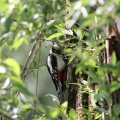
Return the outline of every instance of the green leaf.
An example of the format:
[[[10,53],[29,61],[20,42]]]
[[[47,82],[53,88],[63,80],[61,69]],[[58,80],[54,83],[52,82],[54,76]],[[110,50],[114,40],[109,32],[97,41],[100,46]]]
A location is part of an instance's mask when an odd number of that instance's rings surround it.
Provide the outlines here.
[[[64,53],[68,54],[71,53],[72,53],[73,49],[71,48],[66,48],[64,51]]]
[[[32,93],[30,93],[27,89],[27,88],[24,84],[24,86],[20,84],[15,84],[15,86],[19,91],[25,95],[33,97],[31,96],[33,96]]]
[[[95,120],[99,120],[97,119],[101,118],[101,114],[97,113],[95,115]]]
[[[62,33],[70,35],[74,35],[73,34],[72,30],[68,30],[66,29],[62,26],[63,27],[59,26],[56,25],[55,27],[61,31],[62,31]]]
[[[16,38],[16,39],[13,45],[12,44],[12,49],[13,49],[17,50],[22,44],[25,40],[25,38],[21,37],[23,38]]]
[[[33,61],[33,67],[36,68],[37,66],[37,62],[35,61]]]
[[[71,55],[71,57],[68,64],[70,64],[75,58],[74,54],[72,57]]]
[[[62,102],[61,109],[64,115],[65,114],[66,114],[67,109],[68,105],[68,102],[67,101],[63,103]]]
[[[72,109],[74,108],[70,109],[69,116],[71,120],[76,120],[76,113],[74,109]]]
[[[20,76],[20,67],[16,60],[15,60],[11,58],[8,58],[4,60],[4,63],[10,67],[14,73],[18,76]]]
[[[59,25],[55,25],[56,28],[61,31],[66,29],[64,27],[64,26],[60,24]]]
[[[9,5],[10,4],[3,2],[5,1],[0,1],[0,13],[1,13],[8,9]]]
[[[52,108],[52,112],[50,112],[51,119],[52,118],[56,118],[58,116],[59,110],[58,108]]]
[[[25,86],[25,82],[24,84],[23,80],[20,79],[20,78],[12,76],[12,77],[9,78],[17,84],[22,85],[20,86]],[[16,87],[16,86],[15,85],[15,87]]]
[[[111,93],[115,91],[120,88],[120,84],[116,81],[114,82],[113,82],[110,84],[109,85],[110,91]]]
[[[51,39],[64,35],[64,33],[56,33],[52,34],[49,38],[48,36],[47,40],[51,40]]]
[[[36,72],[33,71],[33,74],[34,78],[37,78],[37,76]]]
[[[112,54],[112,64],[115,65],[116,65],[116,61],[117,61],[116,57],[116,53],[114,51]]]
[[[113,107],[115,115],[119,115],[120,113],[120,104],[115,104],[117,105],[113,105],[115,106]]]
[[[93,18],[89,20],[87,20],[84,22],[83,22],[82,26],[83,28],[91,25],[95,23],[95,20]]]
[[[29,104],[23,104],[25,105],[20,105],[19,107],[22,111],[25,110],[31,109],[33,107]]]
[[[16,95],[13,96],[14,105],[17,106],[19,102],[18,100],[18,96]]]

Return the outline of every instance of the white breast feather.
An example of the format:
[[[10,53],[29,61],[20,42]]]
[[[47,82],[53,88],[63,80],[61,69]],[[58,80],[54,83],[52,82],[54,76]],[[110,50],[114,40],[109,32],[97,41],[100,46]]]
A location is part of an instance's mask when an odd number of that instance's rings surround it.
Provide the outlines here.
[[[62,71],[63,70],[65,66],[65,62],[63,61],[62,56],[60,56],[56,54],[55,55],[57,58],[57,62],[58,60],[57,65],[58,71]]]

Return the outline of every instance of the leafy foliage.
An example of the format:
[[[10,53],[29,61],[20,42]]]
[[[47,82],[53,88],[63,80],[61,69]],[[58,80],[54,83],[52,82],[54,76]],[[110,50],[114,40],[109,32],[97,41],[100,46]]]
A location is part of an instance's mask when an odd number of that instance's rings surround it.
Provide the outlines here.
[[[76,113],[74,109],[71,109],[67,117],[67,101],[60,106],[58,101],[58,107],[44,105],[38,100],[37,96],[31,93],[28,89],[26,84],[23,80],[30,71],[24,76],[21,76],[24,66],[22,65],[13,57],[14,51],[18,52],[22,45],[31,47],[36,40],[38,35],[45,25],[45,29],[40,37],[41,42],[44,43],[49,42],[47,41],[57,42],[66,47],[64,50],[64,54],[70,54],[71,56],[69,63],[70,64],[74,59],[79,62],[75,63],[77,64],[76,74],[80,71],[84,71],[91,78],[90,84],[97,83],[99,87],[99,93],[95,95],[97,100],[101,98],[101,96],[108,101],[111,93],[120,88],[119,82],[120,78],[120,72],[119,65],[120,63],[116,61],[116,55],[114,52],[112,55],[112,63],[108,65],[101,64],[99,56],[101,52],[105,47],[104,45],[99,45],[103,43],[106,36],[103,30],[103,26],[107,23],[114,25],[113,19],[117,17],[119,18],[119,0],[113,1],[106,0],[106,3],[102,0],[91,0],[79,0],[71,2],[67,5],[65,0],[32,0],[28,1],[20,0],[1,0],[0,3],[1,6],[0,11],[0,74],[0,114],[4,117],[8,119],[16,119],[16,118],[21,120],[27,118],[31,114],[33,120],[52,120],[56,119],[60,115],[66,120],[76,120]],[[112,83],[105,87],[105,73],[112,73],[116,81]],[[32,64],[28,70],[35,70],[39,68],[39,64],[33,59]],[[119,107],[115,104],[114,109],[115,117],[117,118],[119,114]],[[79,41],[76,43],[72,43],[68,44],[71,38],[75,38]],[[99,35],[97,34],[101,34],[101,39],[95,40],[95,35]],[[96,113],[96,119],[100,118],[101,114]],[[77,35],[76,37],[70,28],[73,28]],[[70,37],[66,39],[64,37],[65,34],[69,35]],[[89,92],[90,88],[88,89],[89,86],[84,86]],[[41,46],[39,46],[35,54],[39,51]],[[79,25],[79,27],[75,26],[76,21]],[[85,41],[82,40],[85,35],[86,37]],[[20,52],[24,55],[24,50]],[[88,26],[91,28],[88,31]],[[86,46],[83,45],[85,42]]]

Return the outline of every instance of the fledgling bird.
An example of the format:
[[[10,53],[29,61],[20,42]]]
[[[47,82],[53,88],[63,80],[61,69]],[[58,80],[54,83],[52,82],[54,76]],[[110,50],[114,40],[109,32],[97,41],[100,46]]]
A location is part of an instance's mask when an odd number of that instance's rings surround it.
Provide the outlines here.
[[[66,66],[62,56],[61,54],[61,50],[59,45],[55,44],[52,46],[52,48],[49,55],[48,55],[47,59],[46,63],[47,61],[47,67],[50,75],[52,79],[56,89],[58,92],[62,91],[62,85],[64,81],[63,80],[63,72],[65,68],[65,66]]]

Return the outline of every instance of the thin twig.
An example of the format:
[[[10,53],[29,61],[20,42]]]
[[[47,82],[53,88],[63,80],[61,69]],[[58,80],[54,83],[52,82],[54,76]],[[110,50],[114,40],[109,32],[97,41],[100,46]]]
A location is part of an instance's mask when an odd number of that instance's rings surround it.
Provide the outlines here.
[[[36,86],[36,97],[37,95],[37,91],[38,89],[37,90],[38,86],[38,81],[39,73],[38,75],[39,69],[37,69],[37,73]],[[40,51],[41,53],[40,49],[41,43],[39,45],[39,50],[38,61],[38,65],[39,67],[40,59]]]
[[[22,71],[21,76],[22,78],[27,68],[27,66],[32,56],[32,54],[33,54],[37,44],[40,39],[41,41],[40,36],[41,38],[46,29],[45,28],[45,24],[42,29],[39,33],[38,37],[37,38],[31,51],[30,52],[25,65]],[[30,68],[30,67],[29,66],[29,68]],[[27,71],[27,73],[28,73],[28,72]]]
[[[37,53],[39,49],[39,45],[35,52],[31,61],[27,71],[26,72],[26,73],[24,77],[24,81],[29,72],[31,66],[34,60]]]
[[[0,45],[1,46],[9,39],[7,38],[1,42]]]
[[[0,42],[1,40],[0,45],[1,47],[8,39],[9,41],[8,37],[9,38],[11,34],[12,36],[12,32],[7,32],[9,33],[4,33],[6,34],[2,35],[2,37],[0,37]]]
[[[30,71],[29,71],[27,75],[34,71],[35,70],[39,69],[39,67],[41,67],[47,64],[45,64],[45,63],[41,65],[40,65],[36,68]],[[24,79],[25,78],[25,74],[22,78]]]
[[[27,68],[27,66],[32,55],[36,46],[37,42],[36,40],[34,44],[34,45],[31,51],[30,52],[25,65],[21,74],[21,78],[23,76]]]

